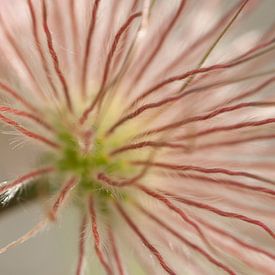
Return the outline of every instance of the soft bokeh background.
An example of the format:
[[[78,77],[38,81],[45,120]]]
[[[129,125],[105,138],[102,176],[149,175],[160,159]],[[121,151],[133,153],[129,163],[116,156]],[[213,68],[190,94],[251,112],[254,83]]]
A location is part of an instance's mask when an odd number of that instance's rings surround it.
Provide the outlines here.
[[[64,213],[58,223],[29,241],[15,248],[0,256],[0,275],[47,275],[51,274],[54,275],[73,274],[76,259],[78,226],[76,218],[76,213],[72,213],[72,209]],[[29,230],[32,226],[36,224],[43,215],[45,211],[43,205],[36,203],[30,204],[22,204],[19,209],[10,209],[7,213],[1,214],[0,221],[0,245],[2,246],[12,241]],[[10,136],[0,134],[1,151],[0,164],[0,182],[4,180],[12,179],[15,175],[14,171],[16,171],[16,175],[25,172],[35,160],[35,153],[32,146],[27,144],[13,149],[12,140]]]
[[[70,209],[66,209],[63,213],[57,224],[34,238],[0,256],[0,275],[67,275],[74,274],[76,260],[78,229],[78,222],[76,218],[76,213]],[[11,179],[27,171],[30,166],[35,162],[35,154],[32,144],[22,144],[18,146],[18,137],[9,135],[9,129],[5,127],[0,135],[0,182]],[[5,214],[0,216],[0,247],[14,240],[27,231],[38,222],[45,211],[43,205],[35,204],[22,204],[19,209],[13,209]],[[260,25],[268,26],[274,17],[275,4],[275,0],[259,0],[263,3],[253,16],[247,20],[246,29],[242,29],[244,33],[248,31],[256,31]],[[231,5],[237,1],[223,0],[224,6]],[[197,0],[200,1],[213,1],[211,0]]]

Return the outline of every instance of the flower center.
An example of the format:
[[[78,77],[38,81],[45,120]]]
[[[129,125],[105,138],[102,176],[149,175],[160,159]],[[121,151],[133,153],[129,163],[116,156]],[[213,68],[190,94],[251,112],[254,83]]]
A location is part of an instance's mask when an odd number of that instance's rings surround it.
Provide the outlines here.
[[[108,174],[117,175],[121,177],[127,176],[132,169],[127,164],[125,160],[121,159],[113,158],[108,155],[108,150],[110,147],[104,139],[100,139],[96,137],[91,140],[92,144],[90,149],[88,152],[84,152],[76,138],[67,132],[63,132],[59,134],[59,138],[62,144],[63,144],[61,158],[57,160],[57,166],[61,171],[70,172],[77,175],[81,178],[81,187],[87,190],[94,190],[99,188],[107,189],[97,182],[96,177],[97,173],[103,172]]]
[[[119,182],[124,182],[136,176],[140,171],[131,165],[131,160],[144,156],[144,152],[137,150],[128,151],[121,154],[111,154],[116,150],[126,145],[131,141],[131,137],[135,136],[138,130],[138,125],[127,125],[127,129],[122,128],[114,134],[107,137],[105,135],[111,124],[119,118],[121,114],[119,112],[120,108],[115,108],[121,104],[114,104],[114,107],[105,112],[103,116],[97,118],[97,122],[92,120],[83,125],[83,129],[79,132],[79,127],[74,127],[77,123],[74,118],[72,121],[62,121],[62,117],[59,116],[58,122],[55,128],[58,134],[57,136],[58,142],[61,146],[60,151],[50,159],[55,163],[55,167],[59,170],[61,175],[72,175],[79,178],[79,182],[77,189],[80,198],[89,194],[92,192],[97,198],[105,200],[110,199],[118,195],[122,198],[125,198],[125,191],[120,191],[121,189],[100,180],[99,175],[104,175]]]

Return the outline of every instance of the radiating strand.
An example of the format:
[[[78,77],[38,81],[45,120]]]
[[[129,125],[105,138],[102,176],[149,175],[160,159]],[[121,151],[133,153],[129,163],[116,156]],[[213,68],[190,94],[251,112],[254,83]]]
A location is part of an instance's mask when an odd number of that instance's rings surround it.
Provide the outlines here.
[[[263,230],[267,233],[274,239],[275,239],[275,232],[272,231],[266,224],[261,221],[251,218],[242,214],[226,211],[224,211],[220,209],[207,204],[188,199],[181,196],[179,196],[170,192],[165,192],[167,191],[160,190],[160,193],[161,192],[173,199],[183,204],[208,211],[220,216],[227,218],[235,219],[240,220],[258,227]]]
[[[0,255],[6,252],[6,251],[19,245],[22,244],[38,234],[40,232],[46,227],[49,221],[45,218],[34,226],[34,227],[25,234],[20,237],[16,240],[1,248],[0,249]]]
[[[135,19],[141,16],[141,12],[138,12],[131,15],[122,26],[116,34],[110,50],[107,56],[105,65],[104,72],[99,90],[96,95],[96,96],[91,104],[84,112],[80,120],[80,123],[83,124],[87,119],[89,115],[93,110],[98,102],[102,100],[107,92],[106,85],[108,78],[109,73],[111,64],[118,44],[123,34],[128,28]]]
[[[120,50],[114,58],[114,63],[113,67],[115,68],[119,67],[120,61],[123,60],[125,61],[123,57],[126,51],[126,47],[129,36],[129,31],[126,31],[122,41],[121,44],[121,48]],[[132,4],[128,13],[128,14],[132,14],[136,10],[138,6],[139,0],[133,0]],[[111,87],[112,85],[113,80],[110,85]],[[127,54],[126,55],[127,57]],[[115,78],[116,80],[116,77]]]
[[[24,175],[19,177],[11,182],[0,187],[0,194],[2,194],[7,191],[15,187],[20,185],[22,186],[27,182],[28,182],[34,178],[52,173],[56,170],[55,169],[54,167],[44,167],[30,172]]]
[[[105,184],[116,187],[122,187],[130,185],[134,185],[137,181],[141,179],[143,175],[142,175],[139,173],[138,175],[126,180],[116,180],[112,179],[105,174],[106,173],[101,172],[97,174],[97,180],[101,181],[104,185]]]
[[[240,3],[238,3],[230,9],[218,22],[203,35],[201,36],[197,39],[181,53],[170,63],[160,72],[156,78],[157,79],[161,76],[166,74],[170,72],[178,65],[184,61],[186,57],[187,57],[198,48],[203,45],[218,31],[224,26],[232,15],[236,12],[239,7]]]
[[[87,93],[87,83],[88,67],[90,59],[91,53],[91,45],[93,41],[96,24],[98,10],[100,3],[101,0],[94,0],[92,11],[91,20],[89,24],[88,32],[85,44],[85,47],[83,59],[82,75],[81,82],[81,89],[82,97],[86,99]]]
[[[90,215],[92,224],[92,233],[94,237],[95,246],[95,250],[99,260],[102,266],[105,270],[108,275],[110,275],[114,274],[111,268],[106,260],[104,255],[100,247],[100,237],[97,224],[96,215],[96,211],[94,205],[94,201],[91,195],[88,200],[89,210]]]
[[[239,110],[254,107],[271,107],[275,106],[275,102],[269,101],[253,101],[251,102],[246,102],[235,105],[222,107],[218,108],[215,110],[203,115],[199,115],[192,117],[182,119],[162,126],[145,132],[140,134],[139,136],[148,136],[153,134],[158,133],[172,129],[175,129],[180,127],[185,126],[190,123],[203,121],[211,119],[222,114]]]
[[[118,12],[122,7],[121,6],[123,2],[124,1],[116,1],[112,0],[109,6],[109,11],[105,25],[106,25],[104,29],[103,31],[102,29],[102,45],[107,45],[109,42],[109,40],[116,31],[115,28],[117,20],[117,16]],[[106,48],[104,47],[102,47],[100,52],[99,53],[100,56],[105,56],[106,54]]]
[[[259,195],[266,196],[266,195],[275,196],[275,190],[274,190],[264,187],[256,185],[250,185],[243,182],[219,178],[219,179],[206,176],[199,175],[193,174],[187,173],[189,174],[183,173],[177,173],[177,176],[187,179],[191,179],[200,181],[200,184],[208,185],[211,184],[218,186],[223,186],[227,188],[230,187],[241,189],[245,189],[247,193],[248,190],[254,192]],[[170,175],[162,174],[163,178],[165,175],[170,178]],[[179,183],[182,184],[182,182]]]
[[[162,268],[169,274],[172,275],[176,275],[176,274],[168,265],[163,257],[160,253],[150,242],[142,233],[140,230],[128,215],[122,207],[122,206],[117,203],[116,202],[116,207],[126,222],[129,226],[135,233],[140,239],[142,242],[147,248],[157,259]]]
[[[218,126],[218,127],[200,131],[194,134],[183,135],[178,138],[178,140],[187,139],[188,139],[201,136],[210,134],[211,133],[225,131],[239,129],[249,127],[254,127],[261,126],[267,124],[273,123],[274,118],[267,118],[267,119],[256,121],[251,121],[233,124],[228,126]],[[178,121],[167,124],[156,128],[150,129],[135,136],[134,139],[142,138],[143,137],[147,137],[154,134],[159,134],[159,133],[168,131],[173,130],[181,129],[181,127],[187,124],[192,122],[193,121],[190,122],[185,119]],[[240,107],[240,109],[243,108],[247,108],[245,107]],[[225,107],[221,107],[224,108],[228,108],[227,106]],[[212,111],[215,112],[216,110]]]
[[[273,46],[275,42],[275,38],[273,35],[272,38],[267,40],[268,41],[263,42],[260,40],[261,43],[258,44],[253,47],[242,54],[234,58],[229,61],[234,66],[238,66],[238,65],[247,63],[272,52],[275,48],[274,46]],[[210,71],[210,72],[203,75],[199,78],[196,81],[196,83],[208,78],[212,76],[212,71]],[[214,71],[216,77],[224,71],[222,70],[217,70],[219,71]],[[264,60],[262,60],[263,64]],[[248,68],[245,69],[249,70]],[[228,62],[224,63],[225,64]]]
[[[257,180],[261,182],[267,183],[273,186],[275,185],[275,181],[271,179],[260,176],[256,174],[238,170],[237,171],[223,168],[209,168],[197,166],[189,165],[180,165],[169,163],[162,162],[136,161],[132,161],[130,162],[134,165],[141,166],[148,165],[152,167],[154,167],[171,170],[180,171],[192,171],[199,172],[205,174],[222,174],[234,177],[236,176],[239,177],[243,177],[252,179]]]
[[[60,207],[63,205],[65,200],[68,196],[71,190],[77,185],[78,181],[77,177],[72,177],[67,181],[66,181],[58,195],[58,196],[54,202],[54,203],[50,212],[49,213],[49,218],[54,221],[56,220],[56,216]]]
[[[187,135],[183,135],[178,138],[181,140],[189,139],[196,138],[197,138],[215,133],[225,132],[235,130],[248,128],[252,127],[256,127],[260,126],[267,125],[275,123],[275,118],[268,118],[266,119],[254,121],[242,122],[234,124],[222,126],[213,127],[205,130],[200,131],[194,134]]]
[[[17,57],[25,68],[28,75],[34,87],[34,91],[35,91],[38,93],[39,97],[45,100],[46,99],[47,99],[44,93],[38,84],[34,74],[20,49],[18,44],[8,29],[6,24],[3,19],[1,13],[0,16],[0,25],[3,29],[6,37],[14,51]]]
[[[200,223],[214,232],[222,236],[232,240],[239,245],[254,252],[259,253],[273,260],[275,260],[275,255],[267,251],[266,251],[260,247],[253,245],[250,244],[246,242],[241,239],[234,236],[230,233],[212,224],[201,219],[197,219]]]
[[[115,131],[118,127],[122,125],[129,120],[137,117],[142,114],[142,113],[151,109],[155,109],[155,108],[159,109],[164,106],[172,103],[176,103],[177,101],[181,100],[185,97],[195,93],[204,92],[208,89],[217,86],[224,84],[225,85],[231,84],[235,82],[239,81],[239,78],[238,80],[234,80],[228,83],[218,82],[206,85],[206,86],[199,87],[188,90],[183,93],[172,96],[162,99],[159,100],[159,101],[147,103],[138,108],[131,112],[125,115],[121,118],[115,123],[107,130],[107,135],[109,135]],[[233,65],[231,64],[224,64],[224,65],[217,64],[206,68],[206,70],[210,69],[211,70],[214,68],[229,68]],[[269,73],[273,73],[273,70],[266,72]],[[237,61],[242,63],[244,60],[240,61]],[[263,87],[259,87],[259,89],[265,88]],[[130,107],[134,106],[133,103]],[[203,68],[199,70],[204,70],[204,68]],[[272,46],[272,51],[275,47],[273,48]],[[240,80],[242,81],[242,77]],[[235,62],[234,67],[236,64]]]
[[[172,17],[170,21],[163,32],[159,35],[158,40],[158,42],[151,52],[149,56],[145,59],[145,61],[134,78],[133,83],[129,86],[131,87],[139,81],[146,72],[150,66],[153,60],[154,60],[164,44],[168,36],[173,29],[174,26],[182,13],[186,3],[186,0],[181,0],[179,5],[175,13]]]
[[[11,108],[7,106],[1,106],[0,104],[0,112],[6,112],[20,117],[27,118],[35,122],[39,125],[43,127],[48,130],[53,131],[54,131],[52,127],[40,117],[31,113],[24,111],[13,108]]]
[[[222,39],[224,36],[228,31],[239,16],[249,1],[250,0],[244,0],[244,1],[240,3],[240,7],[236,12],[232,18],[219,35],[214,41],[206,52],[201,59],[196,67],[198,69],[202,67],[205,63],[211,54]],[[191,75],[187,80],[181,87],[178,92],[179,93],[183,92],[191,83],[194,80],[195,76],[196,75]]]
[[[74,66],[72,66],[72,70],[74,75],[74,79],[78,85],[79,83],[79,69],[78,69],[80,66],[79,58],[80,44],[80,36],[77,17],[77,5],[75,0],[70,0],[69,5],[70,22],[71,24],[72,41],[71,41],[73,45],[72,50],[73,48],[73,60]]]
[[[133,40],[130,45],[119,71],[110,84],[110,86],[112,89],[114,96],[120,88],[120,85],[122,81],[132,62],[135,55],[138,51],[139,50],[144,37],[146,34],[151,13],[153,7],[156,2],[156,0],[145,0],[143,2],[142,17],[141,22],[136,34],[133,39]],[[135,10],[136,4],[137,2],[135,1],[132,6],[131,11]],[[112,97],[109,102],[110,105],[112,101]],[[127,30],[126,33],[124,34],[127,34]]]
[[[1,120],[5,123],[10,126],[14,127],[14,128],[25,136],[32,139],[43,143],[44,144],[49,146],[54,149],[58,149],[59,147],[59,145],[55,142],[41,135],[35,133],[23,127],[15,121],[9,118],[8,118],[0,113],[0,122]]]
[[[194,70],[183,74],[178,76],[168,78],[155,85],[151,88],[144,92],[137,98],[133,101],[133,102],[127,109],[137,104],[137,102],[151,94],[162,87],[173,82],[178,80],[182,80],[188,77],[188,81],[181,87],[180,92],[181,92],[191,83],[193,79],[195,74],[199,73],[204,72],[203,68],[202,67],[204,63],[205,63],[209,56],[222,38],[229,29],[243,9],[248,2],[248,0],[244,0],[240,7],[232,18],[222,31],[218,37],[206,52]]]
[[[166,142],[159,142],[149,141],[145,141],[143,142],[132,144],[126,145],[113,150],[113,151],[110,152],[110,155],[115,155],[131,150],[140,150],[140,149],[148,147],[165,148],[177,149],[188,150],[188,146],[181,144],[172,143]]]
[[[124,271],[122,264],[122,261],[120,257],[116,241],[115,242],[115,237],[112,230],[111,226],[109,226],[108,231],[110,245],[113,253],[116,264],[119,274],[119,275],[123,275],[125,274]]]
[[[203,93],[207,91],[212,88],[216,88],[245,81],[269,75],[271,74],[274,75],[275,69],[271,69],[266,71],[242,77],[241,78],[224,80],[212,83],[187,90],[183,93],[177,96],[173,96],[165,99],[158,102],[146,104],[138,109],[134,112],[121,119],[107,130],[105,136],[107,137],[114,132],[114,130],[128,120],[132,118],[131,116],[135,117],[144,111],[151,108],[159,108],[158,112],[154,114],[151,118],[146,121],[147,125],[151,123],[161,115],[165,108],[160,108],[162,104],[166,104],[172,101],[176,101],[190,95],[198,93]],[[149,131],[142,132],[134,137],[132,138],[135,139],[141,138],[154,133],[150,133],[151,130],[147,130]],[[169,129],[162,138],[170,135],[173,128],[171,130]],[[173,119],[169,120],[173,121],[178,118],[173,116]],[[220,104],[215,107],[217,108],[224,105]],[[209,110],[216,109],[214,107]],[[261,89],[265,87],[259,87]],[[254,90],[248,90],[252,92]],[[173,105],[168,105],[171,107]]]
[[[39,34],[37,20],[34,7],[32,3],[32,0],[28,0],[27,4],[28,4],[29,9],[31,17],[32,23],[32,31],[35,42],[35,45],[37,50],[39,54],[43,69],[45,73],[47,79],[50,85],[54,95],[57,99],[59,98],[58,91],[57,87],[55,85],[53,80],[51,76],[50,70],[48,66],[47,61],[40,42],[39,39]]]
[[[1,82],[0,83],[0,89],[5,92],[9,94],[12,97],[19,103],[30,111],[36,114],[40,112],[27,100],[20,95],[19,95],[17,91],[16,91],[12,88],[5,84]]]
[[[195,75],[202,74],[210,72],[215,72],[218,70],[222,70],[231,68],[252,60],[262,56],[274,50],[275,46],[270,47],[268,46],[273,45],[275,41],[273,37],[272,39],[249,50],[249,57],[243,54],[238,57],[234,59],[224,63],[220,63],[212,65],[206,67],[202,67],[188,71],[182,74],[170,77],[156,84],[140,94],[126,109],[128,111],[133,107],[137,105],[141,100],[143,100],[150,95],[156,92],[161,88],[165,87],[165,86],[174,82],[183,80],[187,78]],[[268,48],[264,50],[259,52],[256,51],[259,49]],[[256,52],[254,55],[250,55]],[[240,57],[244,55],[241,59]]]
[[[211,244],[208,240],[198,224],[194,222],[191,218],[187,216],[185,212],[172,203],[167,197],[148,188],[142,185],[138,184],[137,183],[136,187],[143,192],[149,196],[159,201],[174,212],[179,215],[179,217],[192,227],[193,227],[204,243],[212,250],[213,248]]]
[[[51,57],[57,77],[58,77],[62,85],[63,91],[65,98],[67,106],[70,112],[73,112],[73,108],[69,90],[68,84],[64,75],[60,67],[60,62],[57,54],[54,48],[53,43],[52,35],[49,29],[48,22],[48,12],[46,4],[46,0],[42,0],[42,7],[43,29],[46,36],[49,53]]]
[[[208,261],[212,263],[216,266],[222,269],[227,273],[231,275],[237,275],[235,272],[225,265],[213,257],[206,251],[197,245],[190,241],[167,224],[147,210],[140,205],[138,205],[138,209],[152,220],[158,224],[162,228],[168,231],[169,232],[176,238],[182,242],[186,245],[194,250],[198,253],[205,257]]]
[[[35,236],[45,228],[49,223],[49,218],[51,218],[51,216],[48,216],[42,220],[30,230],[25,234],[9,244],[4,247],[0,249],[0,254],[4,253],[5,252],[9,249],[21,244],[25,242],[31,238]],[[65,195],[68,196],[66,195],[68,194],[64,194],[63,189],[60,194],[58,194],[56,201],[57,202],[58,201],[59,203],[57,207],[56,208],[56,203],[54,204],[52,210],[51,208],[51,212],[55,217],[57,214],[57,212],[59,209],[63,204],[64,199]],[[1,194],[1,190],[0,192]]]
[[[205,143],[198,146],[195,147],[194,150],[211,150],[214,148],[226,147],[237,146],[244,143],[246,144],[250,142],[260,141],[275,140],[275,134],[266,134],[264,135],[255,135],[243,138],[240,138],[232,140],[220,142],[210,143]]]
[[[229,104],[234,102],[237,101],[241,100],[248,97],[253,96],[258,93],[262,91],[262,90],[275,82],[275,78],[274,76],[270,78],[269,79],[262,82],[258,85],[257,86],[252,88],[245,92],[235,96],[226,102],[226,104]]]
[[[122,78],[124,73],[128,69],[126,69],[128,62],[130,62],[131,57],[135,42],[135,38],[132,42],[132,44],[130,40],[130,45],[131,46],[127,47],[127,43],[129,39],[130,35],[129,28],[128,28],[122,37],[120,44],[121,45],[115,56],[114,54],[114,59],[113,63],[111,67],[112,71],[113,72],[110,73],[114,75],[110,82],[106,88],[109,92],[105,95],[109,97],[106,99],[101,111],[100,119],[103,120],[104,116],[105,113],[106,115],[108,109],[112,107],[113,101],[116,97],[116,96],[119,91],[120,82]],[[133,14],[135,10],[136,10],[138,6],[139,0],[133,0],[132,4],[128,13],[129,14]],[[116,75],[115,74],[116,68],[118,71]]]
[[[76,275],[80,275],[83,274],[84,268],[84,263],[85,247],[85,243],[87,232],[87,217],[85,214],[82,218],[79,235],[79,251],[78,260],[77,264]]]

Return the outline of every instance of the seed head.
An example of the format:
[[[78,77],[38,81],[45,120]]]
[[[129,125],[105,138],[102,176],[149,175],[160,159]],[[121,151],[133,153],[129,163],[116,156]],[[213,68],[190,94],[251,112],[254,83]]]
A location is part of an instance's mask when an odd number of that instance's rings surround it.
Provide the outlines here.
[[[274,146],[275,101],[272,92],[274,85],[274,25],[243,32],[246,22],[264,2],[241,0],[224,7],[225,1],[159,0],[78,0],[49,1],[45,0],[4,1],[0,2],[0,95],[3,99],[0,108],[0,120],[33,144],[33,150],[38,152],[38,164],[27,173],[0,185],[0,197],[4,210],[24,196],[26,200],[38,199],[40,194],[51,202],[47,214],[36,226],[17,240],[0,249],[0,253],[32,237],[58,219],[64,206],[79,208],[79,251],[75,275],[84,274],[89,268],[87,246],[92,243],[98,269],[97,274],[232,274],[274,274],[275,264],[274,199],[275,195],[274,166]]]

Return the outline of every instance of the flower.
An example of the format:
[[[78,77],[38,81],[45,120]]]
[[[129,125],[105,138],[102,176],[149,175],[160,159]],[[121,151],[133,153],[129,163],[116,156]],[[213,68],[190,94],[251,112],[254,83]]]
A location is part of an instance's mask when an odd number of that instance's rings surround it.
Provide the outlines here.
[[[31,171],[1,185],[0,192],[3,205],[24,194],[19,191],[25,188],[29,198],[37,198],[42,188],[44,197],[54,199],[46,217],[22,237],[2,248],[0,253],[34,236],[52,222],[56,221],[64,205],[80,209],[79,256],[75,275],[84,274],[87,251],[88,235],[92,237],[93,246],[99,265],[99,274],[189,274],[274,274],[275,263],[274,244],[275,235],[274,204],[275,189],[274,172],[274,102],[271,88],[275,80],[272,59],[274,55],[274,26],[244,33],[240,32],[248,17],[255,13],[262,2],[242,0],[229,7],[219,17],[222,1],[165,1],[157,0],[109,1],[105,0],[21,1],[1,1],[0,7],[1,47],[0,87],[2,95],[7,95],[6,104],[0,105],[0,120],[34,144],[32,149],[38,148],[39,162]]]

